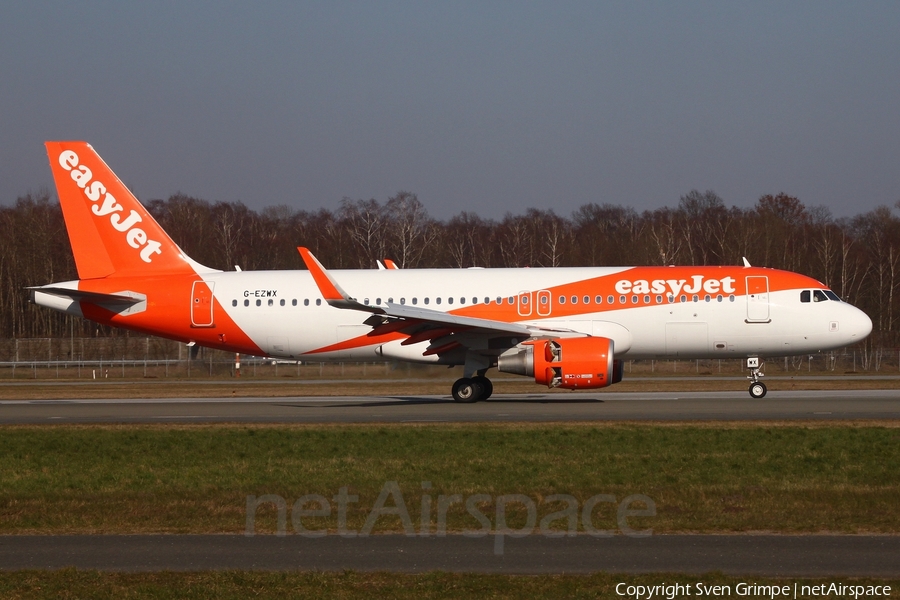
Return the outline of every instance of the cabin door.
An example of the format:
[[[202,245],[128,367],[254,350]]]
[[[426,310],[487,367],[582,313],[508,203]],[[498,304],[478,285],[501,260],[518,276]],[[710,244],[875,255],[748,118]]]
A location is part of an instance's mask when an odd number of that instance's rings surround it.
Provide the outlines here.
[[[767,276],[746,276],[747,318],[747,322],[759,322],[764,323],[770,321],[769,310],[769,297],[768,280]]]

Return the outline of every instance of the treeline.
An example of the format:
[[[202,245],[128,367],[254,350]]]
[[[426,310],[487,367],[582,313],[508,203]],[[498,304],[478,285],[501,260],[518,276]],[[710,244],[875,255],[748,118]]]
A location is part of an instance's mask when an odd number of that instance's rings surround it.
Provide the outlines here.
[[[549,210],[531,209],[493,221],[465,211],[444,222],[431,217],[414,193],[401,192],[386,201],[344,199],[336,210],[301,211],[282,205],[255,211],[240,203],[212,202],[182,195],[146,202],[147,208],[186,253],[202,264],[221,269],[303,269],[296,245],[307,245],[328,268],[374,268],[376,259],[392,258],[401,268],[448,267],[522,267],[652,265],[739,265],[745,256],[752,264],[801,272],[819,280],[868,313],[874,322],[873,345],[895,347],[898,322],[897,293],[900,282],[900,219],[890,208],[882,207],[850,219],[834,219],[826,208],[805,206],[798,198],[783,194],[761,196],[753,208],[728,207],[716,193],[692,191],[680,198],[678,205],[640,213],[631,208],[608,204],[586,204],[567,217]],[[12,207],[0,207],[0,337],[33,337],[104,334],[95,326],[28,305],[26,287],[77,278],[61,212],[48,192],[21,196]]]

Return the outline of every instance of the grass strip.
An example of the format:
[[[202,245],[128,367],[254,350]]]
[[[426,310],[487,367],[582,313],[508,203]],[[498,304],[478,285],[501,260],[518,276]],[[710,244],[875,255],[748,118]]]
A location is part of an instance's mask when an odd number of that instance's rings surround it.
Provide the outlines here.
[[[288,425],[106,426],[10,426],[0,428],[0,533],[244,533],[247,521],[247,496],[277,495],[284,499],[288,510],[299,497],[313,493],[332,500],[342,487],[359,499],[348,506],[347,528],[361,530],[387,483],[394,481],[412,521],[419,530],[424,496],[430,497],[429,527],[436,527],[439,496],[488,496],[476,503],[491,520],[498,496],[520,494],[536,502],[538,519],[566,507],[547,498],[562,493],[576,498],[579,509],[597,494],[613,495],[617,503],[632,494],[646,494],[656,505],[656,516],[630,520],[635,529],[652,528],[655,533],[698,532],[783,532],[900,533],[900,513],[896,509],[900,486],[900,428],[869,425],[727,425],[591,424]],[[478,529],[481,525],[461,501],[447,508],[447,531]],[[616,505],[599,501],[593,523],[598,528],[616,529]],[[256,510],[255,532],[273,532],[277,526],[275,507],[267,504]],[[306,518],[306,528],[336,530],[338,514],[334,505],[329,516]],[[381,515],[372,532],[403,531],[399,516]],[[528,517],[525,504],[509,504],[506,523],[519,527]],[[398,498],[393,495],[383,506],[396,506]],[[561,517],[556,524],[565,529],[567,521]]]
[[[794,584],[811,586],[834,583],[859,586],[891,586],[891,596],[900,588],[900,580],[889,580],[844,578],[838,579],[739,577],[710,573],[702,575],[662,574],[625,575],[601,573],[589,575],[544,575],[532,576],[430,572],[421,574],[344,572],[340,573],[308,572],[269,573],[236,571],[192,573],[114,573],[66,569],[57,571],[24,571],[0,573],[0,596],[10,599],[71,598],[125,599],[150,598],[192,599],[197,598],[283,598],[287,597],[335,599],[377,598],[414,599],[451,598],[463,600],[469,598],[546,598],[550,599],[567,598],[628,598],[616,593],[616,585],[624,583],[620,591],[628,590],[626,586],[691,585],[690,592],[676,597],[697,597],[697,582],[709,586],[728,586],[730,597],[769,598],[769,595],[738,594],[739,584],[789,586],[792,592]],[[798,594],[799,598],[820,597],[824,595]],[[665,593],[653,596],[666,598]]]

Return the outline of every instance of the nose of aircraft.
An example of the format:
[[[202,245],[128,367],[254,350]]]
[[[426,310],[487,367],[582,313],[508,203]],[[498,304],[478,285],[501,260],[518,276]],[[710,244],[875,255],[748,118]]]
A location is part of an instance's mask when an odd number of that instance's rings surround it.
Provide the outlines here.
[[[844,317],[844,321],[841,325],[850,336],[850,343],[854,343],[864,340],[871,332],[873,327],[872,322],[868,315],[860,309],[848,304],[848,314]]]

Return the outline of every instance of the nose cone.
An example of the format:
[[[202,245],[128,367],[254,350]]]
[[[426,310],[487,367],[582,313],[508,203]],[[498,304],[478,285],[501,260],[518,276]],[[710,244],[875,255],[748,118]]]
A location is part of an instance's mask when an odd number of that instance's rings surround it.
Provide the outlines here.
[[[846,318],[846,331],[851,337],[850,343],[854,343],[864,340],[871,332],[873,327],[872,322],[868,315],[861,310],[848,304],[849,312]]]

